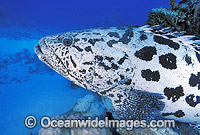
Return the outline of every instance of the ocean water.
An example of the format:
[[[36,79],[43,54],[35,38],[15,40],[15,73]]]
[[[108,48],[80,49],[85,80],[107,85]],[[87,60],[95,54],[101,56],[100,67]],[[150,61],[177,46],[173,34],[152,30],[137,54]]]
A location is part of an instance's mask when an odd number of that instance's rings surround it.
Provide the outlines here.
[[[147,19],[147,14],[153,8],[166,7],[166,8],[170,7],[169,0],[145,0],[141,1],[125,0],[103,0],[99,1],[89,0],[84,1],[80,0],[68,1],[70,0],[1,0],[0,3],[0,135],[21,135],[36,134],[41,127],[38,125],[33,129],[27,129],[24,124],[25,117],[29,115],[33,115],[40,119],[43,116],[48,116],[52,117],[67,112],[78,99],[89,93],[94,94],[91,92],[82,88],[76,89],[72,89],[70,86],[70,81],[53,71],[38,59],[34,52],[34,46],[38,44],[40,38],[47,35],[65,31],[108,26],[122,26],[126,24],[137,25],[144,25]]]

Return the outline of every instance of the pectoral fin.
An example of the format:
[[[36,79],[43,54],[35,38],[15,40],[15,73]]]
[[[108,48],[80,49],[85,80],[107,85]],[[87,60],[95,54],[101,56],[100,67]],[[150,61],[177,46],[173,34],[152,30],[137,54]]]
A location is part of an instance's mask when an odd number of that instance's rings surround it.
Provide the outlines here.
[[[165,98],[160,94],[152,93],[144,91],[133,89],[126,89],[122,87],[117,87],[113,89],[109,91],[109,92],[106,96],[112,100],[114,111],[118,118],[123,119],[143,120],[145,120],[149,121],[156,118],[160,116],[161,113],[160,113],[163,109],[165,105],[163,101],[162,103],[162,99]]]

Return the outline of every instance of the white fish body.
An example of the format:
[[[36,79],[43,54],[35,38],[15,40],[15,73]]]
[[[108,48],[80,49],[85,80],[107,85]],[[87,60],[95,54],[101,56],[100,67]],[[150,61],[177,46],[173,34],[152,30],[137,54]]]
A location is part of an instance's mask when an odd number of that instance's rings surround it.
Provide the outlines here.
[[[120,27],[102,28],[79,31],[73,31],[45,37],[40,40],[40,44],[35,47],[35,52],[42,61],[59,73],[76,84],[82,87],[95,92],[111,99],[116,113],[121,118],[130,119],[152,119],[158,116],[161,116],[167,119],[174,119],[181,122],[200,124],[200,50],[199,45],[200,41],[196,40],[194,36],[187,36],[183,33],[177,32],[171,28],[162,29],[158,26],[145,26],[137,28],[128,26],[126,27]]]

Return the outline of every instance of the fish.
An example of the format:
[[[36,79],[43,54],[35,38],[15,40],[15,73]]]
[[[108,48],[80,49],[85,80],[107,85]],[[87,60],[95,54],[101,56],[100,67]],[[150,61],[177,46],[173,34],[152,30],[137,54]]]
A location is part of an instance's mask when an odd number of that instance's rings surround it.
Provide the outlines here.
[[[119,119],[150,120],[158,118],[169,119],[173,119],[177,121],[195,124],[200,124],[200,40],[194,35],[188,35],[183,31],[176,31],[176,28],[168,27],[164,28],[159,25],[152,26],[148,25],[140,26],[132,26],[129,25],[120,27],[106,27],[72,31],[43,37],[35,47],[35,52],[39,59],[61,75],[68,79],[77,85],[97,93],[101,96],[109,98],[112,102],[113,108],[113,112]]]

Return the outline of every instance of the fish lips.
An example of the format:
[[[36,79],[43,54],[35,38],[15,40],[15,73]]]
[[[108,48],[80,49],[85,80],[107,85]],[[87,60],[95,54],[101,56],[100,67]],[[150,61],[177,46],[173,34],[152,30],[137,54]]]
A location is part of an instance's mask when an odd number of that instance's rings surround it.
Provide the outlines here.
[[[39,59],[44,57],[44,55],[41,49],[39,44],[35,46],[35,52]]]
[[[38,58],[43,62],[53,69],[54,69],[52,65],[48,62],[46,57],[45,56],[45,55],[42,50],[41,48],[41,44],[39,44],[35,46],[35,52]],[[44,46],[43,44],[42,46]]]

